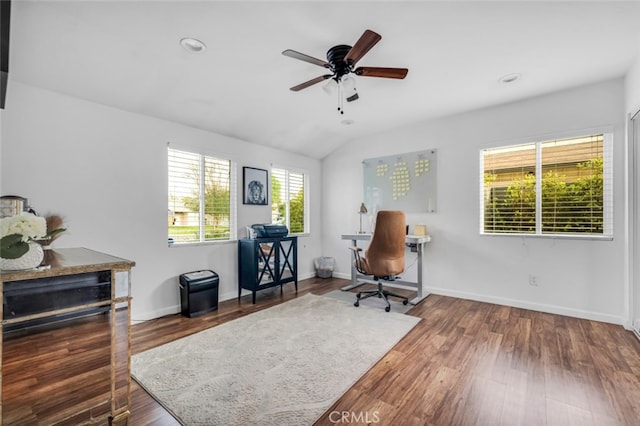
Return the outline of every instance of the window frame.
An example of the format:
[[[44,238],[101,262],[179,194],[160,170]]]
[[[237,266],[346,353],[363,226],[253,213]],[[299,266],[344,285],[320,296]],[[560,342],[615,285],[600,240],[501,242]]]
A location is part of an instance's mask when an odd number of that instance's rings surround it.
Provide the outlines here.
[[[238,191],[237,184],[237,162],[228,155],[209,151],[188,146],[167,143],[166,149],[167,183],[167,205],[170,205],[170,179],[169,172],[170,150],[178,151],[199,156],[200,172],[198,185],[202,187],[200,183],[204,177],[205,171],[202,167],[206,159],[229,162],[229,237],[224,239],[206,240],[205,233],[202,228],[205,218],[203,213],[204,207],[203,190],[199,195],[199,220],[198,241],[189,241],[181,242],[172,240],[167,226],[168,247],[191,247],[201,245],[210,245],[234,243],[237,242],[237,195]]]
[[[564,239],[597,240],[611,241],[614,237],[614,228],[613,224],[614,212],[613,192],[614,186],[613,154],[614,134],[613,128],[607,127],[568,133],[549,135],[510,142],[489,147],[484,147],[479,150],[479,232],[481,236],[500,237],[518,237]],[[542,166],[541,151],[544,143],[591,136],[603,135],[603,218],[603,233],[559,233],[543,232],[542,217],[543,213],[542,204]],[[536,198],[535,203],[535,214],[536,228],[534,233],[518,232],[485,232],[485,210],[484,151],[501,148],[516,148],[532,144],[535,145],[536,154],[535,173],[536,178],[535,189]]]
[[[310,179],[309,174],[306,170],[300,169],[274,164],[272,164],[269,170],[270,175],[272,180],[275,175],[273,172],[274,169],[283,170],[286,172],[285,183],[286,188],[285,197],[285,224],[289,230],[289,235],[301,236],[310,235],[311,231],[310,224],[310,213],[309,206],[310,202],[309,183]],[[302,232],[291,232],[290,219],[290,200],[289,191],[290,189],[288,185],[289,180],[289,176],[291,173],[303,175],[303,206],[304,210],[303,215],[303,226],[304,228]],[[276,198],[273,192],[275,186],[270,183],[271,203],[272,209]]]

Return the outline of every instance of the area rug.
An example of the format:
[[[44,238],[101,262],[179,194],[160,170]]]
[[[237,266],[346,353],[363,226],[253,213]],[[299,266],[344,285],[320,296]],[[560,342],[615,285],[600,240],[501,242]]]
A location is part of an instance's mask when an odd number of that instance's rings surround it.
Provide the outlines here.
[[[133,356],[131,365],[133,378],[184,425],[310,425],[319,417],[350,387],[419,322],[420,318],[364,307],[356,308],[350,304],[326,297],[308,294],[282,304],[246,316]]]

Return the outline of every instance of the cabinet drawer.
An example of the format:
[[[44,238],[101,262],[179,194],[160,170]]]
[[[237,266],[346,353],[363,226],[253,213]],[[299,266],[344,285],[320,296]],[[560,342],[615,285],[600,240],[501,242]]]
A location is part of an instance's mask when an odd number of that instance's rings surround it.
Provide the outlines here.
[[[39,313],[80,306],[96,302],[111,301],[111,271],[102,271],[68,276],[52,277],[4,283],[3,306],[3,319],[12,319]]]

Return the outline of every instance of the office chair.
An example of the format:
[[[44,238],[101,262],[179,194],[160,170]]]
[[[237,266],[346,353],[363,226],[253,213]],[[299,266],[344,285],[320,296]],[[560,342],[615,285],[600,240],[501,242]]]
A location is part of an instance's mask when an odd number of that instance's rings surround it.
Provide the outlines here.
[[[377,213],[375,229],[364,256],[359,255],[362,249],[358,247],[349,247],[354,253],[354,264],[358,272],[364,275],[372,275],[377,284],[377,289],[357,293],[354,306],[358,307],[360,300],[373,296],[377,296],[384,299],[387,305],[384,310],[389,313],[390,307],[389,296],[403,299],[403,304],[407,306],[408,298],[391,292],[384,289],[381,281],[393,281],[397,275],[404,271],[404,265],[406,230],[406,220],[403,211],[381,211]]]

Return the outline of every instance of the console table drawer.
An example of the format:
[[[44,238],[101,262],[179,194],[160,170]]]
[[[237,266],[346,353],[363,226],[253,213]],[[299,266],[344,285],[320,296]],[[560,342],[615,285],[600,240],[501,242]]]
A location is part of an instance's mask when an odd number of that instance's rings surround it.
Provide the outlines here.
[[[5,320],[27,316],[38,313],[43,313],[100,302],[110,303],[111,297],[111,271],[100,271],[67,276],[40,278],[21,281],[12,281],[4,283],[3,302],[3,319]]]

